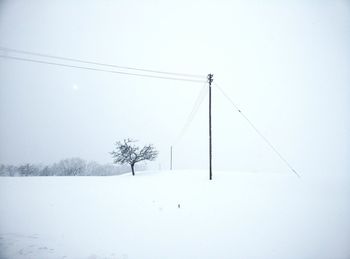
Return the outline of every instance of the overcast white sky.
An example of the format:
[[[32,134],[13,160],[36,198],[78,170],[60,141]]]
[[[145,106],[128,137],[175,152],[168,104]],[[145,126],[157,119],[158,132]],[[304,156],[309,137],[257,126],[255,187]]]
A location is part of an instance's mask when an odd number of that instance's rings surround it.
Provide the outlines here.
[[[1,0],[0,5],[0,46],[48,54],[135,67],[196,74],[214,73],[214,79],[301,174],[349,172],[350,138],[349,105],[350,93],[350,1],[120,1],[93,1]],[[31,63],[0,58],[0,163],[17,164],[26,162],[39,163],[51,163],[67,157],[78,157],[105,163],[112,162],[109,154],[115,141],[128,137],[138,139],[144,143],[154,143],[161,153],[153,167],[169,168],[169,149],[181,130],[203,85],[194,83],[142,78]],[[261,140],[219,92],[213,89],[213,143],[214,169],[289,171],[278,158]],[[190,128],[174,148],[174,168],[206,168],[208,163],[208,146],[207,97]]]

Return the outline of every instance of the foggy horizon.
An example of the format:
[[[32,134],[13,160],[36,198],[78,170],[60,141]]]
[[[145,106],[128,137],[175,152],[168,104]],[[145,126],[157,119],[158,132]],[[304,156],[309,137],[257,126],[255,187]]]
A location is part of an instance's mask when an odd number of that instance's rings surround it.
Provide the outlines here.
[[[283,3],[269,2],[263,5],[238,1],[201,2],[200,9],[196,1],[175,3],[154,1],[137,3],[104,1],[96,5],[94,1],[72,3],[67,1],[47,2],[39,1],[2,1],[0,5],[0,46],[27,51],[136,68],[202,75],[205,83],[208,72],[214,74],[212,109],[213,123],[213,168],[218,170],[275,171],[288,173],[289,170],[252,129],[214,85],[219,85],[254,124],[297,170],[306,175],[318,171],[346,172],[349,168],[349,73],[350,63],[349,4],[345,1],[299,1]],[[155,169],[169,169],[169,146],[174,145],[174,167],[178,169],[207,169],[208,163],[208,96],[205,96],[192,122],[180,140],[175,144],[204,84],[124,75],[0,58],[0,143],[0,163],[9,164],[35,163],[50,164],[65,158],[76,157],[101,163],[112,163],[111,152],[116,141],[132,138],[144,143],[154,144],[159,151],[159,158],[149,166]],[[0,50],[2,55],[12,55],[22,58],[37,58],[30,55]],[[41,57],[42,61],[57,62],[57,60]],[[84,65],[95,68],[103,68],[97,65]],[[80,65],[69,61],[63,63],[73,65]]]

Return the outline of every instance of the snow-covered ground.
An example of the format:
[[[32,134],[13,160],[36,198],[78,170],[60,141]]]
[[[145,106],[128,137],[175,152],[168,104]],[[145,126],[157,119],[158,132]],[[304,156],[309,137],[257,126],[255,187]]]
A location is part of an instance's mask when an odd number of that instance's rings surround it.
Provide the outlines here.
[[[108,177],[0,177],[0,258],[44,258],[116,258],[120,259],[225,258],[291,258],[295,259],[350,258],[350,195],[348,178],[339,176],[327,179],[307,177],[298,178],[291,174],[230,172],[214,172],[214,180],[210,182],[206,171],[174,171],[170,172],[137,172],[136,176],[127,175]]]

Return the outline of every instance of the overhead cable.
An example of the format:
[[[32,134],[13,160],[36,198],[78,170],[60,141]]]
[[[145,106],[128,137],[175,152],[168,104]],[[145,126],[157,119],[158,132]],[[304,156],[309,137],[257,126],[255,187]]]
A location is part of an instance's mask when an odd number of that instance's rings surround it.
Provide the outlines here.
[[[275,153],[286,165],[294,174],[300,178],[300,176],[297,172],[291,165],[282,155],[272,144],[261,132],[242,111],[238,107],[233,101],[224,91],[217,83],[214,83],[216,87],[226,98],[242,116],[254,130],[264,141]]]
[[[203,83],[204,81],[205,80],[201,80],[186,78],[170,77],[145,74],[132,73],[119,71],[102,69],[98,68],[88,67],[73,65],[66,64],[54,62],[45,61],[41,60],[26,58],[19,57],[7,55],[0,55],[0,58],[10,59],[29,62],[36,63],[66,67],[80,69],[88,70],[93,71],[106,72],[110,73],[126,75],[142,77],[151,78],[165,79],[168,80],[185,81],[197,83]]]
[[[180,133],[177,137],[173,144],[174,145],[178,143],[185,134],[191,124],[197,113],[202,103],[205,98],[207,93],[208,93],[207,88],[207,83],[206,81],[204,85],[199,92],[192,109],[188,116],[186,121]]]
[[[136,71],[145,72],[175,76],[185,77],[196,78],[205,78],[205,76],[192,74],[182,73],[178,73],[165,71],[155,70],[140,68],[131,67],[127,66],[123,66],[111,64],[99,62],[85,60],[81,59],[66,57],[58,56],[54,55],[50,55],[42,53],[27,51],[16,49],[4,47],[0,46],[0,50],[8,52],[12,52],[17,53],[29,55],[43,57],[47,58],[63,60],[66,61],[77,62],[94,65],[111,67],[119,69],[133,70]]]

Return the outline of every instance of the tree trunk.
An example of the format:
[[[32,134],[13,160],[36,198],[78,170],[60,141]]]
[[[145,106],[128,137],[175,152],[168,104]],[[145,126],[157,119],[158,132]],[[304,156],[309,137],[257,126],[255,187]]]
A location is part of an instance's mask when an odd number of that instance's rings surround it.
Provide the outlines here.
[[[134,168],[134,164],[131,164],[132,175],[134,176],[135,175]]]

